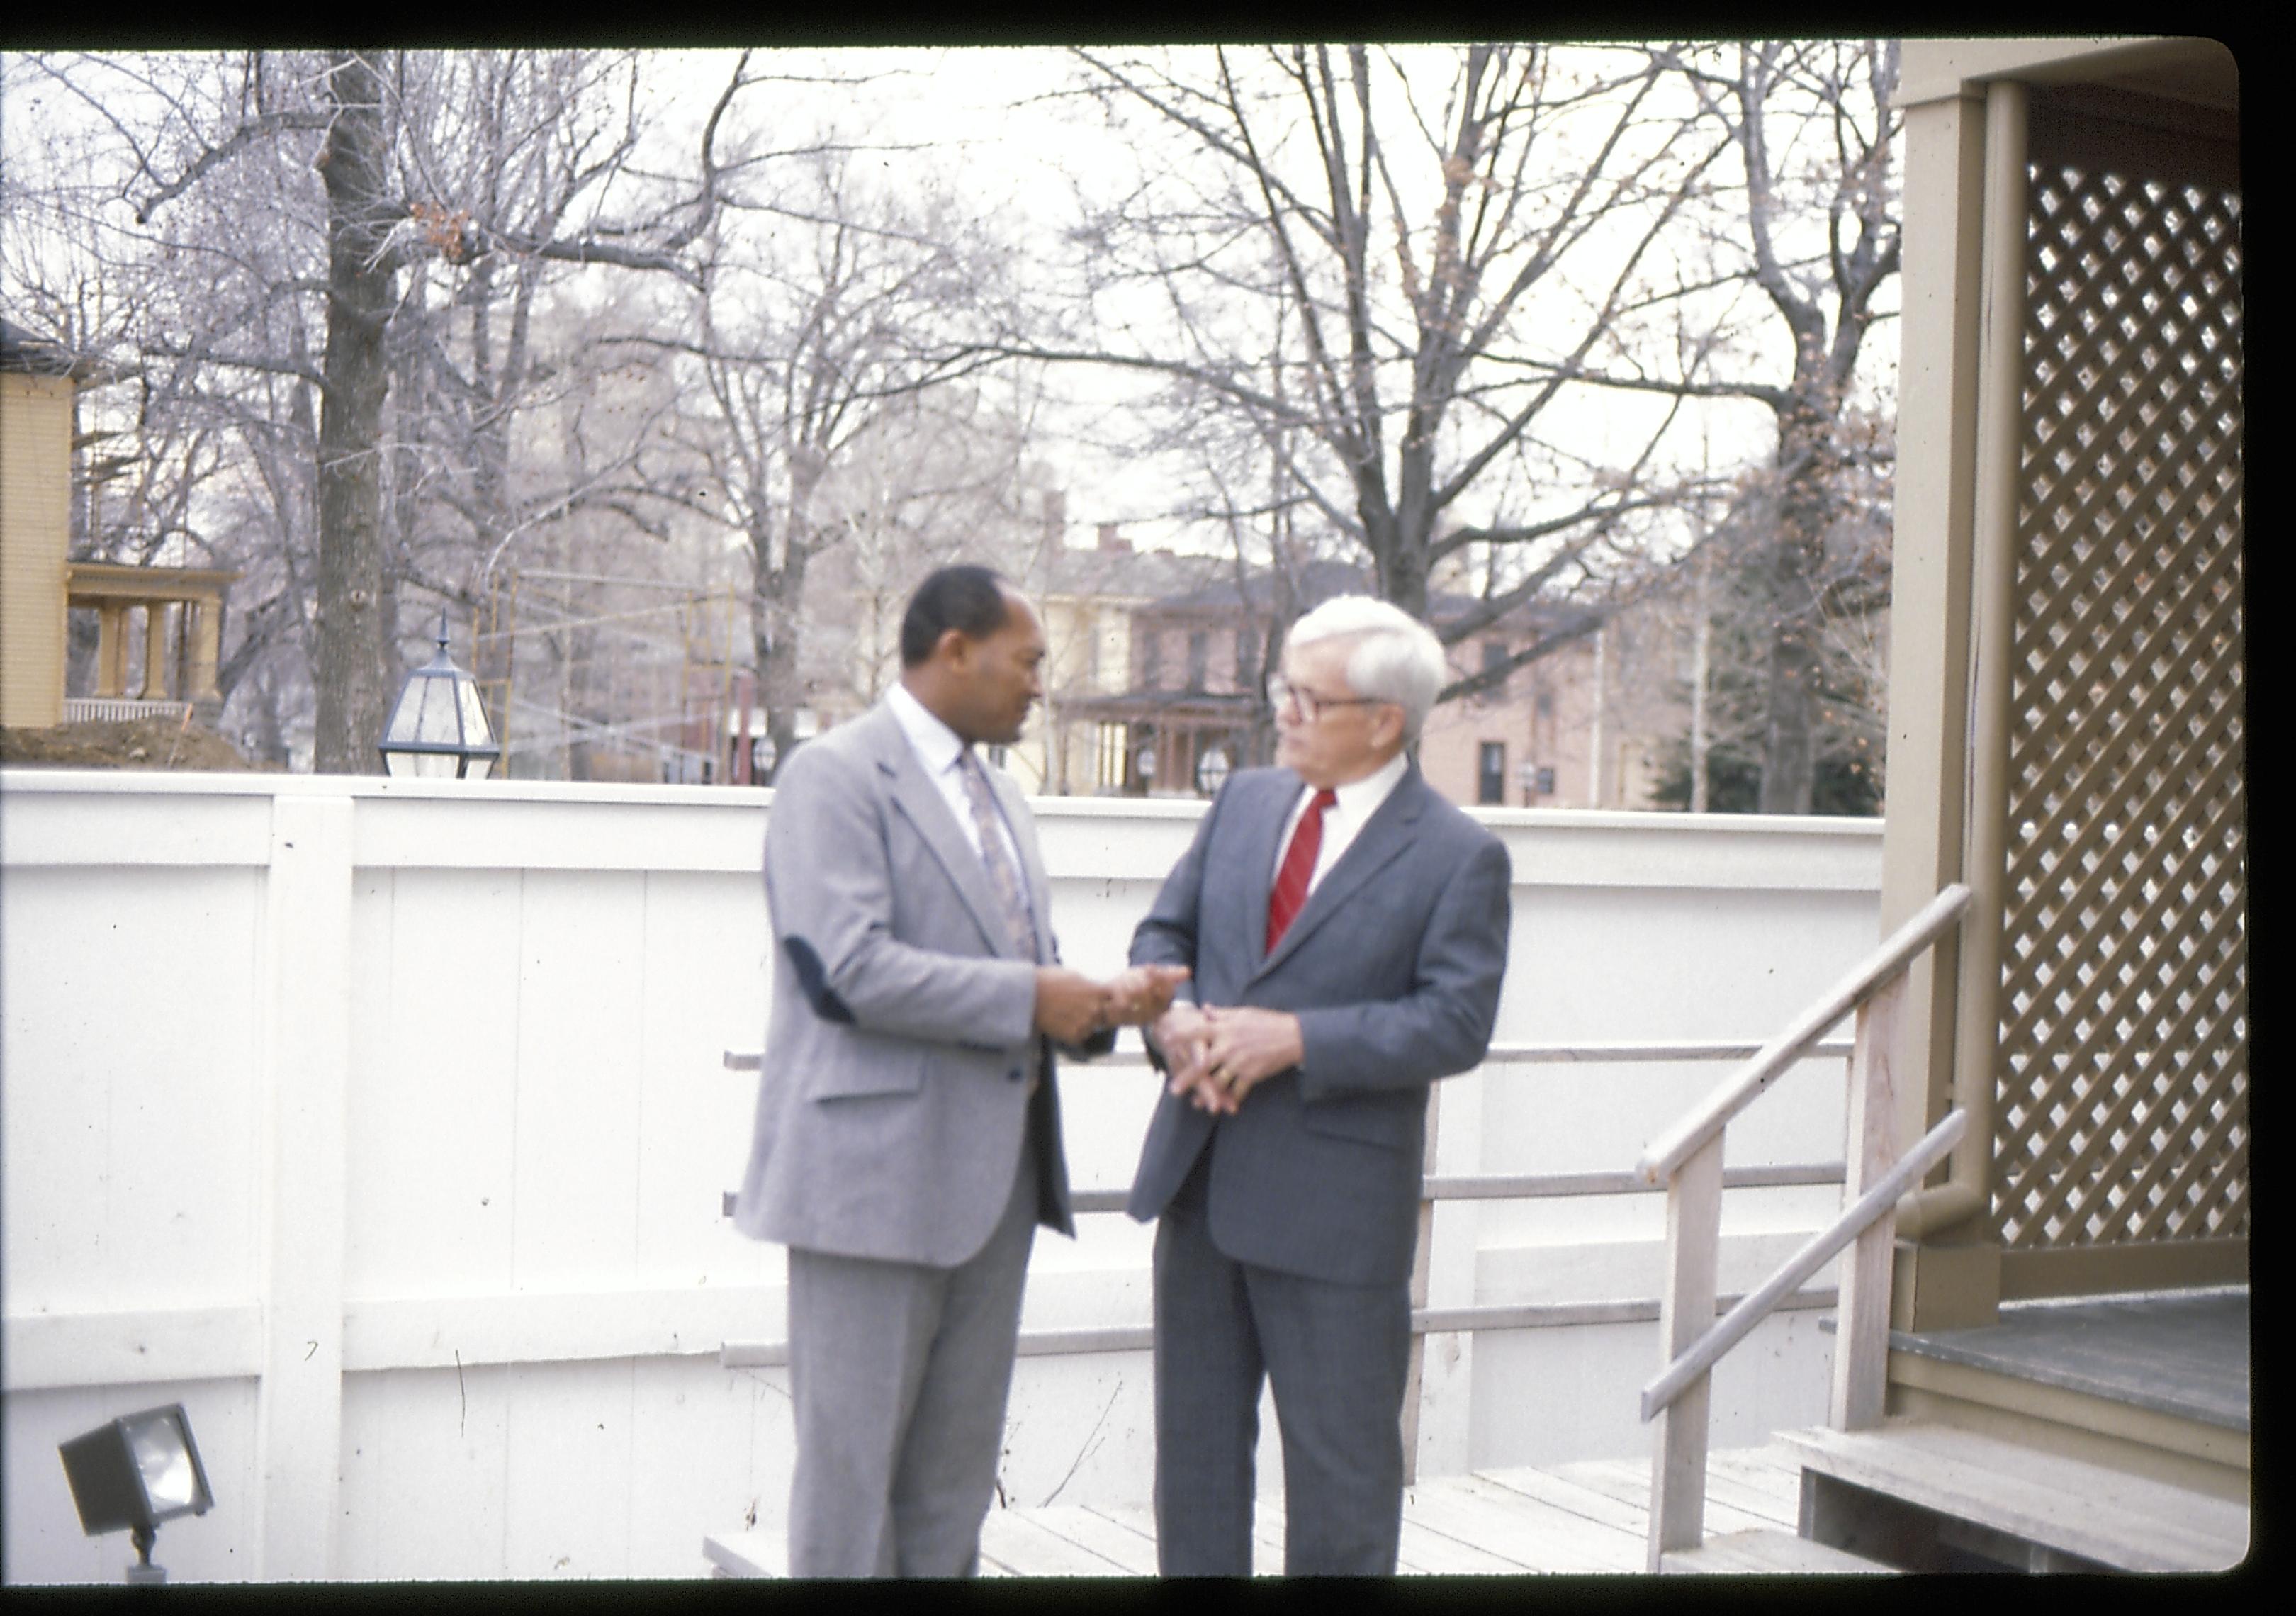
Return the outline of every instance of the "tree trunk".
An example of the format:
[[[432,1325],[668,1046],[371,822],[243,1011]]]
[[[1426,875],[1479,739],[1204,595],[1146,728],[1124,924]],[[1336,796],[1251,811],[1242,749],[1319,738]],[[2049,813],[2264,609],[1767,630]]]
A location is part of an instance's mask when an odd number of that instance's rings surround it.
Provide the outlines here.
[[[1801,421],[1784,431],[1779,460],[1785,479],[1777,494],[1776,519],[1763,581],[1770,603],[1770,640],[1766,665],[1764,749],[1759,809],[1765,814],[1807,815],[1812,808],[1819,665],[1817,592],[1828,515],[1824,422]]]
[[[1702,556],[1695,562],[1694,595],[1695,622],[1689,757],[1690,760],[1690,793],[1687,811],[1697,813],[1708,812],[1710,792],[1707,772],[1710,746],[1708,718],[1709,702],[1708,688],[1711,674],[1712,607],[1710,599],[1711,558]]]
[[[771,566],[769,536],[755,534],[752,544],[757,561],[751,600],[752,629],[758,704],[765,710],[773,751],[773,766],[760,775],[756,783],[769,785],[797,744],[796,720],[803,693],[798,664],[801,639],[800,616],[808,553],[794,542],[785,546],[781,567]],[[746,715],[738,716],[744,721],[735,733],[746,735]]]
[[[394,625],[385,621],[381,430],[389,382],[384,339],[391,306],[392,271],[385,255],[387,231],[381,78],[369,54],[336,52],[331,58],[329,93],[335,116],[321,156],[329,205],[329,315],[318,450],[319,547],[315,767],[320,773],[380,773],[382,767],[377,747],[394,693]]]

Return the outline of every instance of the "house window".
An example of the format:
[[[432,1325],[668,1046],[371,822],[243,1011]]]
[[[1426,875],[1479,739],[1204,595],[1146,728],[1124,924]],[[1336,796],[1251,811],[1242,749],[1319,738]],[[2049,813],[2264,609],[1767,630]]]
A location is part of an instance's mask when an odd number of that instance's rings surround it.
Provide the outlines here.
[[[1234,688],[1240,692],[1250,692],[1258,689],[1260,657],[1259,639],[1255,627],[1247,625],[1237,631],[1235,645],[1235,677]]]
[[[1503,639],[1487,639],[1481,643],[1481,671],[1487,675],[1493,675],[1510,659],[1510,648]],[[1480,693],[1480,699],[1485,701],[1496,701],[1505,695],[1505,679],[1502,675]]]
[[[1188,669],[1186,690],[1201,693],[1206,687],[1209,660],[1209,632],[1200,630],[1189,633],[1187,644]]]
[[[1161,689],[1161,635],[1151,628],[1143,636],[1142,665],[1140,685],[1142,689],[1151,691]]]
[[[1484,806],[1502,806],[1505,802],[1505,743],[1502,742],[1484,742],[1480,744],[1478,775],[1478,804]]]

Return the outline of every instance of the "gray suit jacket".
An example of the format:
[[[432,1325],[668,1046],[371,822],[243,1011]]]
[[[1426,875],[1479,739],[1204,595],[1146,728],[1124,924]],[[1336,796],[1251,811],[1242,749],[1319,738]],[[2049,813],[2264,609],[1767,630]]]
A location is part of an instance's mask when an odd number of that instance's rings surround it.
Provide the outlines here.
[[[1036,962],[1013,954],[986,870],[889,709],[882,705],[798,749],[779,775],[770,811],[764,869],[775,942],[773,997],[750,1154],[734,1216],[743,1233],[810,1251],[954,1267],[981,1250],[1007,1203],[1024,1136],[1037,1133],[1039,1221],[1073,1235],[1051,1046],[1033,1031]],[[1029,813],[1016,784],[994,769],[989,774],[1021,851],[1040,947],[1052,957],[1046,882]],[[1026,1082],[1033,1054],[1041,1054],[1043,1080],[1031,1097]]]
[[[1132,961],[1188,964],[1190,997],[1201,1004],[1258,1005],[1297,1013],[1306,1051],[1302,1064],[1257,1085],[1234,1116],[1216,1119],[1167,1093],[1152,1119],[1128,1208],[1135,1218],[1152,1219],[1169,1202],[1217,1127],[1208,1200],[1209,1231],[1218,1249],[1234,1259],[1316,1278],[1365,1285],[1407,1279],[1413,1259],[1430,1083],[1477,1064],[1491,1038],[1508,947],[1510,865],[1503,844],[1431,789],[1414,766],[1322,881],[1271,955],[1264,947],[1270,881],[1285,819],[1303,784],[1288,768],[1244,771],[1227,781],[1134,938]]]

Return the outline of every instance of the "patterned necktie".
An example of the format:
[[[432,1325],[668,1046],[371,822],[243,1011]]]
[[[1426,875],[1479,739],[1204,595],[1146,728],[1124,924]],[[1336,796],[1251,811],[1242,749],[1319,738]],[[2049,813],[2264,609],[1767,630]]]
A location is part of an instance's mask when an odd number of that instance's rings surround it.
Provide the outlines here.
[[[1017,952],[1030,962],[1038,959],[1037,938],[1023,882],[1006,849],[1001,819],[983,767],[969,747],[960,756],[958,766],[979,836],[982,859],[1002,909],[1010,940]]]
[[[1270,895],[1266,950],[1271,954],[1305,902],[1321,845],[1324,813],[1336,803],[1335,792],[1329,788],[1319,790],[1296,827]]]

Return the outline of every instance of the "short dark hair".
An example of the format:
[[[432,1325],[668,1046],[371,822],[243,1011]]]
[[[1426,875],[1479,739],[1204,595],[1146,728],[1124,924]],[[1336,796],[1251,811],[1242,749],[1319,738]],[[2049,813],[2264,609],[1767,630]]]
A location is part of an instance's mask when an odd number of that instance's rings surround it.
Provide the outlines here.
[[[944,633],[954,628],[970,639],[983,639],[1003,628],[1008,617],[1007,581],[993,569],[975,564],[957,564],[937,569],[922,582],[907,603],[901,626],[900,650],[904,668],[914,668],[929,660]]]

